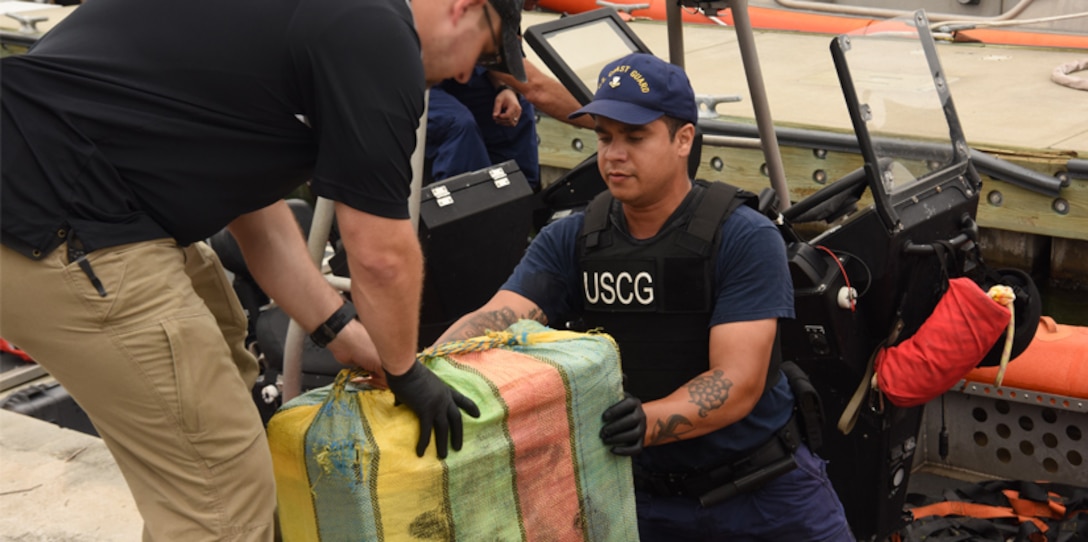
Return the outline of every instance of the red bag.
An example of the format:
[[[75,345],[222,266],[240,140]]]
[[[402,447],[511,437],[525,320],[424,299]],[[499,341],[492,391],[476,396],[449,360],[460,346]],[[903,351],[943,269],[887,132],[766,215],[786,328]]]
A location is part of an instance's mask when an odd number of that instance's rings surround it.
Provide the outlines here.
[[[892,347],[881,349],[875,360],[876,385],[894,405],[905,407],[920,405],[943,394],[979,364],[1008,327],[1011,315],[1010,310],[993,301],[974,281],[964,277],[949,280],[948,288],[930,315],[913,336]]]
[[[24,351],[13,345],[5,339],[0,338],[0,352],[7,353],[19,358],[24,361],[29,362],[35,361]]]

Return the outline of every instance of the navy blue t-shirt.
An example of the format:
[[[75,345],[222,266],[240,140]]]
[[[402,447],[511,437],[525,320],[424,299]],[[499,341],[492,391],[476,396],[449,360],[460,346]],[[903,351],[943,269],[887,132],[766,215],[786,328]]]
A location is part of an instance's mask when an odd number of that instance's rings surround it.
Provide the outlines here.
[[[747,206],[740,206],[723,225],[714,281],[716,295],[710,326],[733,322],[794,317],[793,291],[782,236],[769,220]],[[547,226],[535,237],[526,254],[502,288],[519,294],[533,301],[543,310],[553,325],[576,319],[583,305],[580,273],[577,255],[577,240],[584,224],[584,213],[576,213]],[[766,390],[750,414],[742,420],[702,437],[648,448],[636,459],[650,470],[661,472],[683,472],[720,465],[725,457],[750,449],[769,439],[790,417],[794,399],[786,379],[781,376],[772,388]]]

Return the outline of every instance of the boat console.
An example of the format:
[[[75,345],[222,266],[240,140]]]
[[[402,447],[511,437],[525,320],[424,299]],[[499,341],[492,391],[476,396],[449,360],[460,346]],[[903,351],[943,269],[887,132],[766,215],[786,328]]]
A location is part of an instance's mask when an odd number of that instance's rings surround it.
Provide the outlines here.
[[[826,413],[822,456],[830,461],[829,473],[858,539],[880,539],[898,530],[905,521],[902,512],[922,418],[922,407],[899,408],[868,389],[874,353],[898,329],[898,341],[912,336],[937,304],[945,278],[961,275],[978,238],[975,220],[981,180],[970,164],[969,153],[923,12],[908,19],[895,19],[870,26],[861,33],[836,37],[829,45],[865,164],[862,169],[829,185],[784,212],[787,230],[801,221],[826,220],[830,227],[813,238],[789,244],[790,265],[794,281],[797,318],[780,323],[784,359],[796,361],[808,374],[821,395]],[[847,433],[839,429],[841,414],[857,408]],[[866,191],[872,204],[857,208]]]

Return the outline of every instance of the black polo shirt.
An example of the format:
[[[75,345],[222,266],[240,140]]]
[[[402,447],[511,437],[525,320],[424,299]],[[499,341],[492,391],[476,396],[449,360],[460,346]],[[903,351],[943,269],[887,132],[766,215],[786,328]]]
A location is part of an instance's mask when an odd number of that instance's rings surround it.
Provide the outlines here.
[[[418,39],[409,7],[403,0],[93,0],[81,6],[38,42],[28,55],[4,57],[0,85],[2,181],[0,185],[0,223],[4,244],[32,257],[42,257],[62,242],[59,233],[76,232],[88,251],[138,241],[171,236],[184,245],[207,237],[241,214],[267,206],[311,178],[314,193],[382,217],[406,218],[416,129],[422,112],[425,86]]]

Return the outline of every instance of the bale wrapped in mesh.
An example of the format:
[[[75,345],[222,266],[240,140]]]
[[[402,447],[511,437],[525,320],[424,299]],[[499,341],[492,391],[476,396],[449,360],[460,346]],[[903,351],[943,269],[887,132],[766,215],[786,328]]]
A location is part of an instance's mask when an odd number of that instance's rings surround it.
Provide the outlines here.
[[[618,349],[610,336],[553,330],[533,321],[521,321],[502,332],[467,341],[450,342],[420,354],[422,361],[443,380],[476,402],[482,414],[477,420],[464,415],[464,447],[439,461],[432,442],[423,459],[414,454],[420,428],[416,417],[406,406],[396,406],[389,390],[357,389],[350,383],[351,371],[342,372],[335,384],[308,392],[285,404],[267,425],[277,485],[280,524],[284,541],[537,541],[627,542],[638,539],[630,459],[612,454],[599,438],[602,411],[623,398]]]

